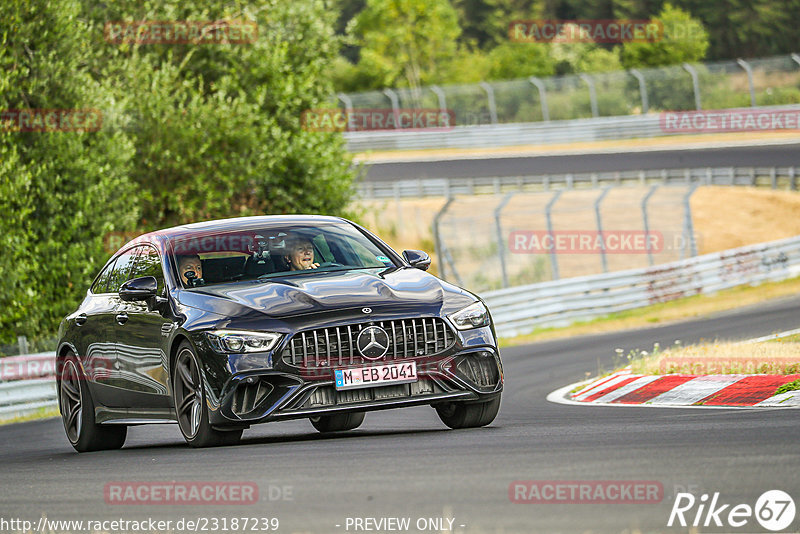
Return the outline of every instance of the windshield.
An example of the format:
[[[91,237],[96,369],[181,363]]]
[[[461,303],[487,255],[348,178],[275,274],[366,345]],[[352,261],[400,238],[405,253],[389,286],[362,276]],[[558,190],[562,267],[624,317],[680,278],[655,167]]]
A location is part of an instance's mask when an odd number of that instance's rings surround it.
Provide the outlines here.
[[[345,223],[318,223],[313,224],[266,226],[257,230],[214,232],[204,232],[171,239],[173,262],[183,286],[187,288],[301,275],[315,275],[319,273],[340,270],[387,268],[396,266],[387,252],[352,225]]]

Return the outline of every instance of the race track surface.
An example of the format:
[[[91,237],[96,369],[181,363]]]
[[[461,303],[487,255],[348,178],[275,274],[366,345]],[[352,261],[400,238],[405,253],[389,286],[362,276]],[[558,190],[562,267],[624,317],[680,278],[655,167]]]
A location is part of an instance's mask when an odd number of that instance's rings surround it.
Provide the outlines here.
[[[78,455],[69,447],[58,418],[0,427],[0,498],[2,518],[59,519],[278,517],[281,532],[355,532],[344,528],[348,517],[411,517],[454,517],[455,532],[475,533],[570,532],[687,532],[687,528],[666,527],[675,492],[687,487],[696,494],[720,492],[721,502],[754,504],[759,495],[770,489],[784,489],[800,504],[799,411],[782,409],[737,410],[661,409],[557,405],[546,401],[547,393],[611,366],[615,349],[650,348],[655,341],[667,346],[678,339],[685,343],[718,338],[739,339],[800,327],[800,298],[789,298],[708,318],[649,329],[547,342],[503,350],[507,385],[498,419],[488,428],[456,431],[447,430],[428,406],[368,414],[361,429],[329,437],[318,434],[306,420],[268,425],[246,430],[242,445],[194,451],[184,444],[175,425],[132,428],[124,450]],[[105,504],[103,489],[111,481],[252,481],[260,487],[261,503],[248,506],[125,506]],[[517,480],[646,480],[663,484],[663,501],[655,504],[511,504],[508,494],[509,484]],[[704,531],[764,531],[753,519],[744,529],[700,529]],[[292,499],[277,499],[275,487],[290,487]]]
[[[763,167],[800,165],[800,145],[779,145],[687,150],[683,149],[651,151],[571,155],[459,159],[439,161],[370,164],[366,168],[365,181],[387,181],[424,178],[455,178],[516,176],[571,173],[704,167]]]

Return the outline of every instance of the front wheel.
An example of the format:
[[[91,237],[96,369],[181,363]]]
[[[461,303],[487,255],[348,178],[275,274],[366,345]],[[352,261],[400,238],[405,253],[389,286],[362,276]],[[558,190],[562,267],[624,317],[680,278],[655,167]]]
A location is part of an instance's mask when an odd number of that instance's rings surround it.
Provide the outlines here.
[[[328,432],[345,431],[352,430],[358,427],[363,423],[365,416],[365,412],[356,412],[326,416],[311,417],[310,420],[315,429],[324,433]]]
[[[59,408],[67,437],[70,443],[76,451],[83,452],[118,449],[122,447],[125,441],[127,433],[127,426],[121,425],[100,425],[95,422],[93,400],[89,391],[85,376],[81,371],[78,361],[73,353],[69,353],[63,361],[58,383],[58,392]]]
[[[495,418],[499,410],[501,399],[500,394],[498,396],[488,401],[475,403],[454,402],[441,404],[435,406],[438,415],[444,424],[453,429],[481,427],[490,424]]]
[[[194,447],[208,447],[222,445],[231,445],[237,443],[241,437],[243,430],[239,429],[224,432],[212,428],[209,419],[203,380],[198,359],[188,342],[183,342],[179,347],[173,374],[173,395],[175,408],[180,430],[187,443]]]

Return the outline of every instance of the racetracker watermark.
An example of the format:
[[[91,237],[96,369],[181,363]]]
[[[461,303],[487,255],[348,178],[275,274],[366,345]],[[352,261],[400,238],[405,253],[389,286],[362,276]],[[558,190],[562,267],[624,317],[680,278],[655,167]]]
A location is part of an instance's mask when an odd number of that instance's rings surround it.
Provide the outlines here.
[[[596,481],[592,480],[578,481],[542,481],[528,480],[526,481],[514,481],[509,486],[508,493],[509,499],[512,503],[523,504],[652,504],[661,502],[664,495],[663,483],[656,481]]]
[[[516,230],[509,233],[509,250],[515,254],[638,254],[659,253],[665,251],[665,237],[660,231],[618,230],[610,230],[599,232],[595,230],[532,231],[524,230]]]
[[[104,249],[107,253],[112,254],[118,250],[125,244],[137,238],[141,234],[136,232],[109,232],[104,235],[103,240],[103,245]]]
[[[259,488],[255,482],[200,482],[196,481],[178,482],[109,482],[104,487],[104,497],[106,504],[113,505],[250,505],[259,503]]]
[[[95,109],[24,109],[20,110],[0,110],[0,131],[13,132],[80,132],[98,131],[102,127],[103,119],[102,113]]]
[[[63,359],[56,360],[52,353],[48,354],[12,356],[0,359],[0,381],[30,380],[57,376],[61,377],[65,367]],[[109,377],[113,366],[113,361],[111,357],[104,355],[93,354],[80,362],[81,373],[74,378],[78,380],[88,379],[98,381]],[[71,372],[72,367],[65,368]]]
[[[140,45],[163,44],[252,44],[258,38],[258,27],[255,21],[239,20],[199,21],[176,20],[172,21],[121,21],[107,22],[104,27],[104,36],[106,41],[113,44],[135,44]]]
[[[302,128],[307,131],[323,132],[394,130],[401,129],[407,131],[444,131],[451,130],[455,125],[456,119],[454,111],[450,110],[417,108],[401,108],[396,110],[381,108],[372,109],[368,108],[354,108],[349,110],[335,109],[316,109],[304,111],[301,117]]]
[[[660,129],[666,133],[699,133],[722,132],[762,131],[787,130],[796,130],[800,128],[800,109],[779,109],[765,110],[743,109],[732,109],[728,110],[690,111],[667,111],[660,114]]]
[[[665,36],[664,26],[660,21],[650,20],[596,19],[581,19],[577,20],[514,20],[509,25],[509,39],[514,42],[525,43],[602,43],[653,42],[661,41]]]

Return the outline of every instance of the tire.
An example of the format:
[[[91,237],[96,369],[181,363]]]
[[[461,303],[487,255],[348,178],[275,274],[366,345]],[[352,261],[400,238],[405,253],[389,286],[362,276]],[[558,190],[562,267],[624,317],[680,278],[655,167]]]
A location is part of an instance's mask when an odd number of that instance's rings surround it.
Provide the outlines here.
[[[85,375],[81,371],[79,363],[74,354],[70,352],[62,362],[61,368],[58,376],[58,393],[59,409],[67,438],[70,443],[76,451],[83,452],[120,449],[124,444],[127,434],[127,425],[100,425],[95,422],[93,400],[89,391]]]
[[[453,429],[481,427],[490,424],[495,418],[499,410],[502,397],[498,396],[488,401],[477,403],[460,403],[456,402],[441,404],[435,406],[438,415],[444,424]]]
[[[238,443],[244,429],[237,429],[229,431],[222,431],[214,429],[210,424],[204,384],[199,361],[189,342],[183,341],[179,347],[173,370],[173,400],[180,430],[187,443],[193,447],[199,448],[223,445],[232,445]]]
[[[311,417],[310,420],[315,429],[322,433],[353,430],[358,427],[363,423],[365,416],[365,412],[356,412],[352,413],[348,413],[325,416]]]

